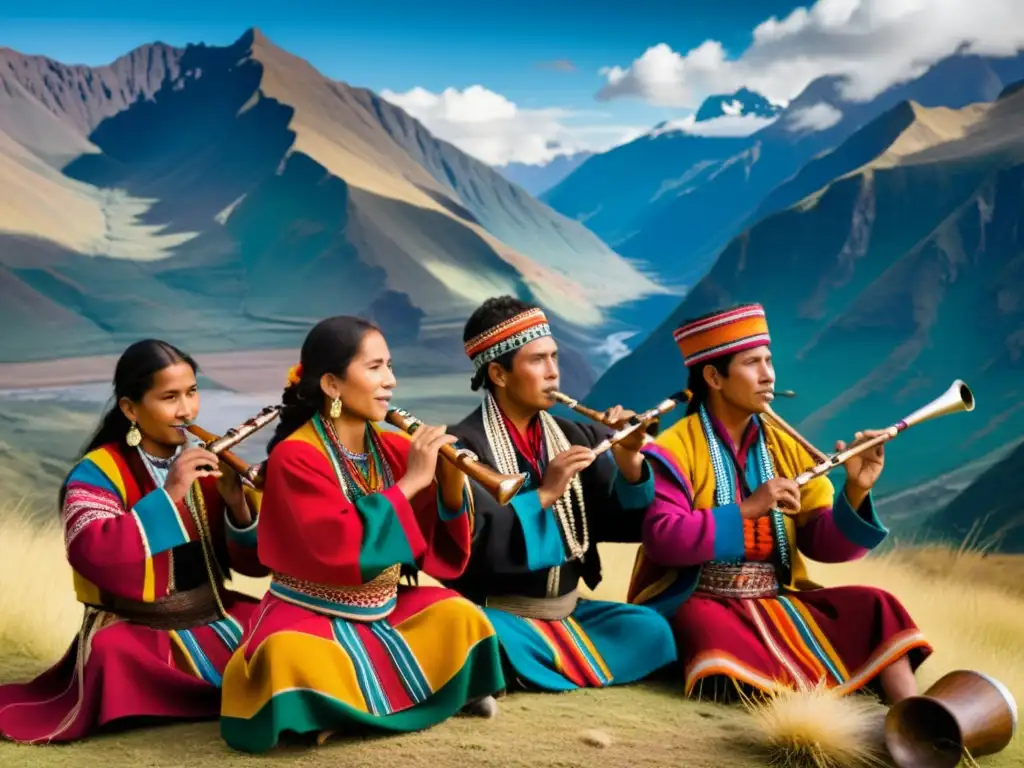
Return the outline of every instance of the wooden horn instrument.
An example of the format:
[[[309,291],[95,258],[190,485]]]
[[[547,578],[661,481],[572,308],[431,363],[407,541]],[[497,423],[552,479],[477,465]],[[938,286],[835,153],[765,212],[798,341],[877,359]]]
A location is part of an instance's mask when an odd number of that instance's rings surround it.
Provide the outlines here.
[[[593,448],[593,452],[598,455],[606,451],[638,429],[645,429],[648,425],[676,407],[681,402],[685,402],[687,398],[683,393],[678,393],[665,399],[655,407],[630,418],[628,425],[618,430]],[[564,404],[578,413],[607,426],[611,426],[602,413],[581,404],[576,400],[556,390],[549,392],[552,398]],[[654,439],[647,435],[644,442],[649,442]]]
[[[479,458],[471,451],[451,445],[443,445],[438,452],[459,469],[483,487],[502,506],[508,504],[525,482],[527,476],[523,473],[512,475],[502,474],[481,462]],[[403,409],[391,406],[384,421],[411,435],[424,423]]]
[[[759,414],[762,419],[787,434],[805,449],[815,461],[820,464],[829,461],[830,455],[820,450],[781,417],[768,404],[763,412]],[[775,396],[795,397],[796,393],[791,390],[775,391]]]
[[[977,757],[998,753],[1006,748],[1015,736],[1018,722],[1018,709],[1015,699],[1005,685],[985,674],[968,670],[954,670],[936,681],[924,694],[908,697],[896,703],[886,715],[884,730],[886,747],[895,764],[901,768],[955,768],[966,755],[972,765]]]
[[[687,389],[671,396],[656,408],[642,414],[634,415],[629,422],[631,427],[641,424],[646,428],[656,419],[674,408],[676,404],[688,402],[691,395]],[[828,456],[816,448],[780,417],[768,407],[763,415],[781,429],[789,434],[809,451],[812,456],[819,462],[827,460]],[[583,405],[577,400],[559,391],[552,391],[550,394],[554,399],[587,418],[610,427],[614,426],[604,417],[603,413]],[[609,439],[614,444],[632,432],[633,428],[628,428],[626,432],[618,437],[614,435]],[[781,390],[776,392],[776,396],[795,397],[796,393],[791,390]],[[645,437],[645,444],[656,440],[648,433]],[[666,405],[671,400],[672,406]],[[655,410],[659,412],[652,416]]]
[[[975,401],[972,391],[964,381],[957,378],[943,394],[884,430],[882,434],[830,456],[811,469],[800,474],[793,480],[801,486],[843,464],[851,458],[892,439],[908,428],[927,420],[954,413],[974,411]]]
[[[262,488],[264,462],[250,465],[229,450],[273,421],[280,414],[280,406],[268,406],[255,415],[238,426],[228,429],[223,436],[218,436],[193,423],[187,424],[186,429],[201,441],[205,449],[217,455],[226,464],[239,475],[242,481],[254,488]]]

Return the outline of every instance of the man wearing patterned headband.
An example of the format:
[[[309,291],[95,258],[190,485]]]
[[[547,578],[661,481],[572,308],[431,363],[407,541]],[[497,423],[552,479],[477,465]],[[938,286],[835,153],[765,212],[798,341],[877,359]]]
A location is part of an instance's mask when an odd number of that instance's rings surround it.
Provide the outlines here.
[[[766,692],[824,685],[844,694],[870,687],[893,703],[916,693],[914,670],[931,654],[931,647],[896,597],[877,588],[850,586],[824,589],[808,580],[803,557],[826,563],[854,561],[878,546],[888,534],[876,514],[870,492],[884,466],[882,446],[847,461],[844,489],[836,496],[831,482],[824,474],[799,487],[792,478],[818,463],[793,437],[758,418],[773,398],[775,379],[764,309],[755,303],[688,321],[674,333],[689,371],[690,402],[687,415],[644,449],[655,477],[656,499],[648,511],[628,599],[631,603],[652,606],[673,623],[685,672],[685,692],[700,696],[706,684],[714,696],[733,688]],[[880,433],[867,431],[855,435],[858,443]]]
[[[555,403],[549,393],[559,387],[558,349],[542,310],[507,296],[487,300],[468,320],[464,334],[466,352],[475,367],[472,389],[485,388],[484,403],[449,431],[488,465],[508,474],[527,473],[528,479],[511,503],[503,507],[478,486],[475,493],[476,524],[470,564],[460,577],[446,584],[483,607],[497,632],[511,680],[528,689],[558,691],[634,682],[675,660],[675,644],[668,622],[650,608],[579,598],[579,580],[594,590],[602,578],[598,542],[639,542],[644,510],[654,498],[650,469],[640,453],[642,431],[597,457],[592,450],[611,430],[600,426],[553,417],[546,411]],[[620,427],[634,414],[617,406],[606,413]]]

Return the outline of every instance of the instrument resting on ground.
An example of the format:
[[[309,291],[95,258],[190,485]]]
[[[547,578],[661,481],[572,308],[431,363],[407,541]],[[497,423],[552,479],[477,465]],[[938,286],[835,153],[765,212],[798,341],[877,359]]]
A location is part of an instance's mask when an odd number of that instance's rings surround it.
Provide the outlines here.
[[[888,712],[885,721],[885,744],[898,768],[955,768],[966,754],[972,764],[977,757],[994,754],[1006,748],[1016,733],[1018,717],[1017,703],[1005,685],[982,673],[968,670],[954,670],[941,678],[922,695],[911,696],[896,703]]]
[[[468,449],[455,447],[451,445],[443,445],[438,453],[482,486],[500,504],[504,506],[512,499],[526,481],[526,474],[506,475],[498,472],[480,461],[479,457]],[[390,407],[384,421],[411,435],[424,423],[407,411],[396,407]]]

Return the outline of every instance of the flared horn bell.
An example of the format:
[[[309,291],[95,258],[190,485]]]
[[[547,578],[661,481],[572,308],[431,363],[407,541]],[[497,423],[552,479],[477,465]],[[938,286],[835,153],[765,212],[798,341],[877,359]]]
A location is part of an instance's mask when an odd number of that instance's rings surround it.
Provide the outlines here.
[[[885,722],[885,740],[889,753],[899,768],[956,768],[965,755],[975,758],[1000,752],[1008,746],[1016,733],[1018,718],[1017,702],[1004,684],[982,673],[968,670],[955,670],[942,677],[922,695],[912,696],[899,701],[889,710]]]
[[[972,391],[964,381],[957,378],[942,395],[910,414],[901,421],[904,427],[909,427],[933,418],[958,412],[969,412],[975,409],[975,401]]]

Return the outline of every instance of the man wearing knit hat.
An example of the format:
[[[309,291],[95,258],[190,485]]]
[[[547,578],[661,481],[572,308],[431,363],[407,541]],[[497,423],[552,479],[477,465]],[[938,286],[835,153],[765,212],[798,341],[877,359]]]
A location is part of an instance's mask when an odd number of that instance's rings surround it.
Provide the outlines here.
[[[870,686],[892,703],[916,693],[914,671],[933,650],[898,600],[886,591],[857,585],[824,589],[808,580],[803,557],[826,563],[855,560],[881,544],[888,532],[878,519],[870,493],[884,465],[881,445],[845,462],[846,482],[838,495],[824,474],[799,487],[793,478],[818,463],[794,437],[759,417],[773,399],[775,381],[770,336],[763,306],[750,303],[688,321],[673,334],[689,371],[690,402],[685,416],[644,449],[655,476],[655,500],[648,510],[627,600],[654,608],[673,623],[688,695],[701,695],[706,685],[716,695],[734,688],[767,692],[824,685],[845,694]],[[857,443],[880,433],[867,431],[856,435]]]

